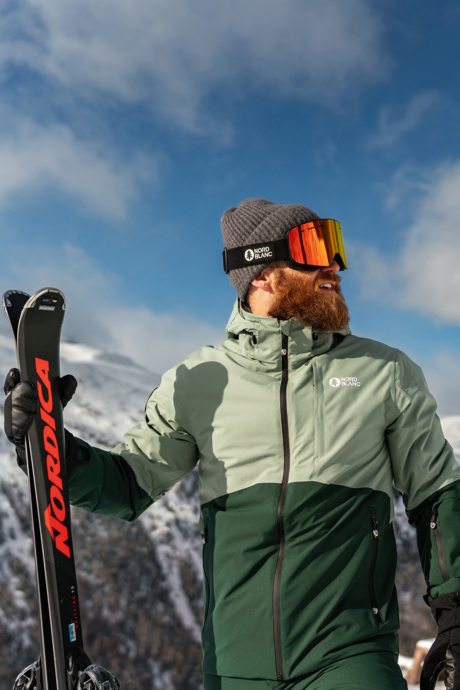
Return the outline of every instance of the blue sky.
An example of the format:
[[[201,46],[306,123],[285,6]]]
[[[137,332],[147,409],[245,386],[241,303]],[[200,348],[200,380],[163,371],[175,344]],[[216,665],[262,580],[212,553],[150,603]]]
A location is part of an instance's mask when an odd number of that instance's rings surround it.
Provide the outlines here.
[[[249,0],[129,0],[21,0],[5,4],[0,17],[0,288],[33,291],[47,284],[61,288],[67,297],[66,336],[130,355],[159,374],[197,346],[219,342],[236,295],[221,267],[220,217],[225,209],[248,197],[259,196],[280,203],[300,203],[343,224],[351,269],[343,275],[343,287],[351,308],[353,331],[400,347],[423,366],[443,414],[460,414],[457,390],[460,377],[460,231],[459,54],[460,2],[341,0]]]

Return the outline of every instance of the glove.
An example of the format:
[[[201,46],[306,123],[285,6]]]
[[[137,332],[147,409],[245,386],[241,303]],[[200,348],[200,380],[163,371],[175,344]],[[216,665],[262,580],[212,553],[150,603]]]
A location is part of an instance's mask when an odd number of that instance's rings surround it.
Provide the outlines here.
[[[21,381],[18,368],[13,368],[8,373],[5,380],[4,391],[6,396],[4,406],[4,427],[6,435],[9,441],[15,444],[18,465],[26,474],[25,435],[30,428],[39,409],[38,395],[34,383],[27,381]],[[74,376],[66,375],[60,379],[60,397],[63,407],[70,401],[78,385]],[[69,431],[65,434],[73,437]]]
[[[442,595],[434,599],[426,595],[425,599],[432,609],[433,616],[438,625],[438,634],[425,659],[421,675],[420,690],[434,690],[438,676],[444,668],[445,674],[445,685],[448,690],[460,690],[460,590],[454,593]]]

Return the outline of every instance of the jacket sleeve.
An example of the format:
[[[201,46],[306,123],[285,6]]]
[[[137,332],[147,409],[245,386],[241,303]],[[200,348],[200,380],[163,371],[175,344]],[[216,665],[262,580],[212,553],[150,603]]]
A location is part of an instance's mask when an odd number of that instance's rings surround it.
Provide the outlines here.
[[[429,594],[434,597],[460,589],[460,469],[451,447],[444,437],[439,418],[436,413],[436,404],[429,391],[421,369],[400,352],[395,365],[395,376],[393,396],[397,411],[396,417],[387,428],[387,440],[391,458],[396,488],[402,493],[410,524],[416,528],[418,547]]]
[[[82,452],[89,452],[89,463],[74,470],[69,479],[70,498],[73,505],[78,505],[90,511],[132,520],[156,500],[162,496],[194,468],[198,460],[198,449],[194,438],[178,421],[177,403],[181,392],[176,390],[176,369],[165,374],[160,385],[152,394],[147,402],[144,416],[140,423],[125,434],[124,441],[109,452],[94,448],[78,440]]]
[[[91,446],[80,439],[74,437],[74,441],[78,449],[78,457],[82,464],[74,468],[69,477],[69,491],[71,504],[83,508],[89,512],[97,513],[130,521],[134,520],[154,502],[150,497],[139,485],[131,468],[124,460],[114,453]]]

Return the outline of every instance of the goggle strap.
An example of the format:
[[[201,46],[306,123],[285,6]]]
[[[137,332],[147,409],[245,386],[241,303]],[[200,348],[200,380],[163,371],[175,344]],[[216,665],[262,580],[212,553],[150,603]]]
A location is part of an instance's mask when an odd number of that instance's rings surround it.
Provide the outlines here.
[[[223,254],[223,259],[224,269],[227,274],[230,271],[248,266],[276,261],[285,261],[290,259],[288,239],[286,237],[272,242],[266,242],[239,247],[231,249],[224,249]]]

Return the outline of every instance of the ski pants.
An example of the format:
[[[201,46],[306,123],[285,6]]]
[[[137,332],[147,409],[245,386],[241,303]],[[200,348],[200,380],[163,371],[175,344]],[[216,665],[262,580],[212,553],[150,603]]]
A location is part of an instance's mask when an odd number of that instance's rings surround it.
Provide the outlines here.
[[[397,658],[393,653],[379,653],[362,654],[339,661],[314,674],[288,681],[259,680],[215,676],[204,673],[204,690],[407,690],[407,686],[397,662]]]

